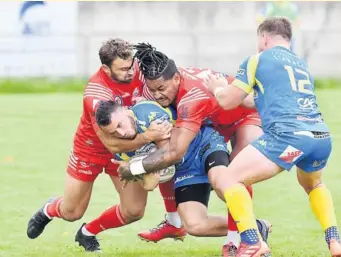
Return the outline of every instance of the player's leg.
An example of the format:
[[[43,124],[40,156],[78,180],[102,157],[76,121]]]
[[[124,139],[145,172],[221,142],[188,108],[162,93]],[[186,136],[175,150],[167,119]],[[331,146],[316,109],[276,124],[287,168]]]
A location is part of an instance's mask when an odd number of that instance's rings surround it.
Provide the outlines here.
[[[312,210],[320,223],[325,235],[325,239],[333,256],[341,256],[341,250],[340,239],[332,196],[326,185],[322,181],[322,173],[331,152],[331,141],[329,136],[325,138],[312,139],[308,139],[315,142],[316,147],[312,148],[311,154],[310,154],[305,158],[300,161],[297,165],[297,177],[300,184],[309,196],[310,205]]]
[[[140,219],[143,217],[147,200],[148,192],[144,190],[140,184],[136,182],[130,182],[123,190],[123,181],[120,181],[115,170],[110,169],[105,172],[109,174],[115,187],[117,192],[119,193],[120,203],[113,206],[104,211],[100,216],[82,226],[77,232],[75,240],[87,251],[93,252],[92,243],[94,238],[96,238],[96,235],[105,230],[124,226]],[[106,168],[111,168],[109,164]]]
[[[225,172],[227,167],[229,163],[229,157],[227,153],[222,149],[221,150],[209,153],[206,158],[205,163],[205,168],[208,173],[209,180],[213,186],[217,185],[218,181],[216,180],[220,178],[220,172]],[[239,247],[239,236],[238,232],[232,236],[228,237],[229,233],[233,233],[234,231],[231,232],[228,224],[227,229],[228,229],[227,234],[227,238],[229,241],[226,240],[223,246],[222,251],[224,257],[232,257],[236,256],[238,245]],[[267,242],[268,235],[271,231],[271,224],[264,220],[257,220],[257,226],[263,240],[263,241]],[[232,221],[235,225],[235,223],[229,211],[228,222]],[[213,163],[213,165],[209,165]],[[233,239],[233,241],[230,240]]]
[[[163,239],[171,237],[177,239],[183,239],[187,234],[185,230],[182,225],[181,219],[177,211],[174,194],[174,181],[172,180],[165,183],[159,184],[159,188],[164,201],[164,205],[166,209],[167,214],[165,220],[160,223],[157,227],[152,229],[143,231],[138,233],[139,238],[146,241],[150,241],[157,242]]]
[[[233,127],[231,132],[234,134],[231,140],[232,151],[230,157],[230,161],[232,161],[238,153],[248,145],[261,136],[263,132],[260,126],[261,122],[259,117],[257,113],[251,114],[244,119],[235,126]],[[230,213],[228,215],[228,231],[225,245],[230,247],[235,246],[239,247],[239,242],[240,238],[237,226]],[[253,195],[252,186],[250,185],[246,187],[250,194],[251,199]]]
[[[82,162],[82,166],[80,169],[80,160],[72,153],[71,153],[64,185],[64,196],[51,198],[42,206],[42,208],[35,213],[30,220],[28,225],[27,234],[29,238],[33,239],[39,236],[43,231],[46,225],[54,218],[60,218],[72,222],[81,218],[86,210],[90,199],[94,180],[96,179],[97,175],[101,172],[102,166]],[[84,164],[89,171],[89,175],[78,171],[84,170]]]
[[[208,216],[207,210],[209,198],[211,190],[210,184],[206,183],[202,183],[196,184],[182,186],[175,189],[176,202],[178,206],[177,208],[183,222],[186,230],[190,235],[200,237],[217,237],[226,235],[227,229],[227,220],[226,216]]]
[[[282,145],[275,145],[274,140],[271,135],[263,135],[252,144],[244,148],[234,159],[229,166],[224,172],[219,172],[215,187],[222,194],[224,194],[229,210],[236,221],[241,238],[241,244],[239,248],[239,253],[249,250],[252,250],[256,255],[263,254],[269,251],[267,246],[263,245],[258,234],[256,221],[254,218],[253,206],[251,198],[244,185],[250,185],[270,178],[280,173],[283,169],[271,160],[277,160],[282,152],[286,148]],[[291,164],[287,164],[283,167],[291,167]]]

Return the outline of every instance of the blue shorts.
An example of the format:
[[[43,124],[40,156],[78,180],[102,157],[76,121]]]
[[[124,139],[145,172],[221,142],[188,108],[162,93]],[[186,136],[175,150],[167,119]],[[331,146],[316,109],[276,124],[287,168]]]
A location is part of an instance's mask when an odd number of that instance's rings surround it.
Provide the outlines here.
[[[331,152],[332,146],[332,140],[329,132],[320,132],[301,131],[297,132],[291,132],[271,133],[267,132],[251,144],[270,160],[289,172],[294,165],[306,172],[313,172],[321,169],[325,167]]]
[[[226,143],[221,135],[211,127],[207,126],[203,127],[197,136],[200,136],[202,138],[194,145],[190,144],[190,149],[187,151],[191,153],[190,155],[186,155],[184,159],[180,164],[176,165],[176,173],[174,177],[174,184],[175,188],[183,186],[191,185],[196,184],[209,183],[208,177],[205,168],[205,163],[206,159],[211,153],[219,151],[223,151],[229,154]]]

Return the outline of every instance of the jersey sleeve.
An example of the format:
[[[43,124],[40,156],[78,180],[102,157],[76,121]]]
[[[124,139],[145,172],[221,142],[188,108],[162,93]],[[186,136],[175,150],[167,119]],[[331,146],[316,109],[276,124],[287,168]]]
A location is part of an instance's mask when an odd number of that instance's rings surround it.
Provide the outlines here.
[[[172,123],[174,123],[176,119],[176,114],[173,108],[172,107],[164,108],[157,103],[158,102],[148,101],[144,101],[135,105],[132,109],[133,112],[136,118],[138,132],[141,133],[145,132],[153,121],[159,121],[161,122],[166,120]]]
[[[96,122],[96,120],[95,115],[98,104],[100,101],[104,101],[113,100],[113,97],[111,91],[103,85],[96,83],[89,82],[84,92],[83,99],[84,112],[89,114],[94,131],[97,131],[99,128]]]
[[[183,127],[192,131],[196,133],[199,131],[204,119],[206,118],[209,111],[211,107],[211,100],[208,94],[203,91],[202,89],[198,88],[194,88],[187,92],[178,103],[177,114],[176,127]]]
[[[236,86],[244,91],[248,94],[252,91],[253,88],[256,83],[256,73],[259,61],[259,54],[255,54],[257,55],[253,55],[245,60],[240,66],[238,71],[237,72],[236,78],[232,84]]]

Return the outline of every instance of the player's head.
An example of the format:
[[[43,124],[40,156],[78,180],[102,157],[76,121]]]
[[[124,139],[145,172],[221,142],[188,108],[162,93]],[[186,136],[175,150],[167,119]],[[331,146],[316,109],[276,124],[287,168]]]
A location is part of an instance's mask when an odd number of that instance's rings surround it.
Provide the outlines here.
[[[290,43],[292,36],[292,29],[291,22],[287,18],[281,17],[275,17],[271,18],[266,18],[259,26],[257,30],[258,40],[258,51],[260,52],[275,46],[283,46],[288,48],[290,47]]]
[[[130,83],[134,77],[135,71],[133,63],[133,52],[132,45],[128,42],[121,39],[110,39],[103,44],[99,51],[99,56],[104,70],[108,76],[112,78],[112,79],[121,83]]]
[[[140,69],[146,79],[146,83],[151,93],[159,104],[164,107],[168,106],[175,100],[179,87],[181,79],[180,74],[173,60],[168,58],[167,56],[150,45],[150,44],[141,43],[134,46],[136,50],[135,57],[139,60]]]
[[[134,118],[130,114],[129,110],[123,107],[119,104],[112,101],[101,101],[96,111],[96,121],[99,126],[105,133],[109,134],[118,138],[129,139],[133,139],[137,136],[137,131],[136,124]]]

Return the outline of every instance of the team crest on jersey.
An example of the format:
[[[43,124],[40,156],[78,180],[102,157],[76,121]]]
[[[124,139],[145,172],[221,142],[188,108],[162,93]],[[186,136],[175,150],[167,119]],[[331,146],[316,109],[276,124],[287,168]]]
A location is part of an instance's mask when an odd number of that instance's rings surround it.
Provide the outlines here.
[[[132,95],[134,96],[132,97],[136,97],[135,98],[139,96],[139,89],[138,88],[134,88],[136,89],[134,90]]]
[[[181,110],[180,115],[179,115],[181,119],[187,119],[189,114],[188,107],[184,105],[181,107]]]
[[[283,153],[278,157],[282,160],[287,163],[291,163],[295,162],[298,158],[304,154],[301,150],[299,150],[294,147],[290,145],[283,151]]]
[[[114,97],[114,102],[118,104],[123,105],[123,101],[122,97],[117,95],[117,96]]]
[[[137,99],[139,96],[139,89],[137,88],[136,87],[132,94],[132,103],[135,104]]]

